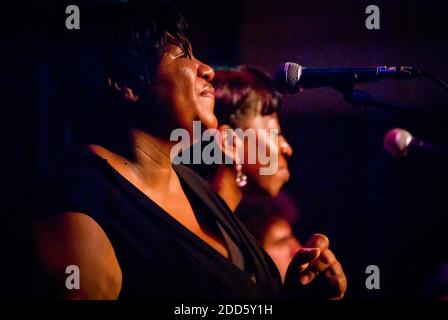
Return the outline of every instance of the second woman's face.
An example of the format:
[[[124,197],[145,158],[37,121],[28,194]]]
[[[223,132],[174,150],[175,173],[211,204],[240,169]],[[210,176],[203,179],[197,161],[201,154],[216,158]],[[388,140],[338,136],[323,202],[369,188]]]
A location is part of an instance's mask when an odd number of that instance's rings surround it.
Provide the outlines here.
[[[281,275],[282,281],[284,281],[287,270],[295,254],[299,251],[302,246],[296,237],[294,236],[291,224],[286,219],[280,218],[271,223],[264,236],[262,243],[265,250],[269,254],[279,270]]]
[[[265,194],[273,197],[277,195],[283,186],[289,179],[290,174],[288,168],[288,160],[292,153],[291,147],[281,132],[277,114],[263,116],[259,115],[244,121],[244,125],[245,129],[254,129],[257,133],[257,151],[260,152],[260,147],[262,152],[266,152],[266,157],[272,161],[276,160],[276,165],[270,174],[261,174],[260,169],[270,167],[271,163],[266,164],[266,159],[260,162],[260,157],[257,155],[256,163],[250,165],[247,161],[248,157],[247,153],[251,148],[245,148],[245,164],[243,164],[243,171],[248,177],[247,191]],[[278,132],[278,136],[268,134],[273,129]],[[267,134],[261,134],[264,129]]]
[[[193,121],[201,121],[203,127],[208,128],[217,128],[217,120],[213,112],[214,108],[214,90],[209,81],[214,77],[214,70],[209,66],[196,59],[192,54],[190,56],[178,46],[169,42],[167,43],[165,52],[158,67],[152,89],[156,107],[160,109],[160,117],[161,121],[166,121],[163,125],[172,130],[178,128],[187,129],[191,135],[193,126]]]

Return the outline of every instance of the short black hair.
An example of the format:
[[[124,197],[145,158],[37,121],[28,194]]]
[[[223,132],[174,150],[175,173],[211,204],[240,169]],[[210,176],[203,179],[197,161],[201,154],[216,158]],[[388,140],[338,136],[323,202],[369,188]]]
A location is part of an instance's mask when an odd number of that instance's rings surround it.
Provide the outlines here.
[[[174,5],[165,1],[129,0],[125,2],[115,0],[110,7],[111,37],[111,61],[109,70],[111,78],[124,86],[131,87],[138,95],[148,89],[156,69],[162,58],[167,43],[171,42],[181,47],[187,54],[191,55],[190,46],[187,36],[188,24],[183,16]]]
[[[83,85],[82,90],[76,90],[72,99],[66,99],[71,106],[70,123],[74,135],[73,142],[82,144],[91,143],[99,144],[114,150],[123,149],[130,144],[130,131],[137,127],[149,126],[146,120],[156,118],[150,113],[155,111],[151,97],[151,86],[164,53],[167,43],[173,43],[180,46],[186,53],[191,54],[190,44],[187,37],[188,25],[184,17],[173,4],[167,1],[155,0],[104,0],[100,3],[85,5],[83,12],[84,19],[80,31],[82,35],[80,46],[86,47],[86,53],[80,55],[78,64],[82,69],[85,65],[90,66],[91,70],[85,70],[86,77],[82,74],[76,83],[87,83],[91,86]],[[116,90],[107,84],[108,77],[120,87],[129,87],[139,98],[136,104],[129,102]],[[88,71],[96,73],[91,75]]]

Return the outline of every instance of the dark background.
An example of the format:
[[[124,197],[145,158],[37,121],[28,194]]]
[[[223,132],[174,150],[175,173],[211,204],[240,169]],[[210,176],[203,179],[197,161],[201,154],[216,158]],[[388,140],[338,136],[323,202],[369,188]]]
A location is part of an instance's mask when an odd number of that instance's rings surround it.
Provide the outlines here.
[[[401,127],[424,139],[448,146],[446,130],[448,93],[431,81],[422,78],[407,81],[386,81],[358,86],[381,100],[401,105],[416,111],[409,115],[368,108],[363,110],[347,104],[338,92],[328,88],[308,90],[299,95],[285,97],[281,118],[284,132],[295,152],[291,162],[291,179],[286,188],[293,195],[302,215],[297,231],[302,241],[313,232],[326,233],[331,240],[333,249],[344,266],[349,282],[348,299],[422,298],[424,285],[440,263],[448,261],[446,246],[448,179],[446,160],[423,154],[416,154],[405,159],[393,159],[383,150],[382,139],[390,128]],[[92,5],[106,1],[75,1],[59,1],[19,2],[2,5],[0,26],[2,35],[0,90],[1,99],[2,187],[0,235],[1,261],[0,296],[21,298],[32,295],[35,265],[29,231],[29,219],[34,205],[38,179],[47,175],[64,145],[77,140],[72,128],[75,121],[94,121],[89,115],[89,106],[100,102],[104,89],[104,77],[98,76],[104,68],[102,43],[88,29],[100,21]],[[248,64],[273,72],[279,63],[292,61],[308,66],[412,65],[434,73],[448,80],[446,13],[448,9],[447,1],[322,1],[252,1],[176,1],[191,25],[191,37],[195,56],[212,65]],[[81,31],[65,30],[65,7],[69,4],[79,4],[81,11]],[[366,30],[364,9],[371,4],[380,6],[381,30]],[[365,289],[366,267],[372,264],[379,266],[381,273],[381,290]]]

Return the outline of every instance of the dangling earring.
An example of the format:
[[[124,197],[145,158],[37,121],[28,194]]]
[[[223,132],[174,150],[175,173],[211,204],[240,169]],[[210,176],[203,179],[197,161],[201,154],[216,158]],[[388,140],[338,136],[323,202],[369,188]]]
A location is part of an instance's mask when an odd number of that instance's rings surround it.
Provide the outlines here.
[[[242,165],[240,164],[236,164],[236,176],[235,180],[238,186],[238,187],[242,188],[243,187],[247,184],[247,177],[242,171]]]

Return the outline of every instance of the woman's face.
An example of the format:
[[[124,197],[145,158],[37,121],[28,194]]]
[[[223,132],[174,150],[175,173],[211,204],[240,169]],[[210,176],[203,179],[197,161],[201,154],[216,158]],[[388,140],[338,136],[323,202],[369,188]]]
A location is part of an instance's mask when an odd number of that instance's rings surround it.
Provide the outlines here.
[[[257,148],[264,148],[262,154],[266,149],[267,158],[271,160],[276,159],[277,163],[273,170],[272,174],[260,174],[260,169],[269,167],[272,164],[263,164],[257,152],[256,164],[248,164],[248,153],[251,150],[246,145],[244,149],[245,153],[245,158],[242,169],[243,173],[247,175],[248,179],[248,183],[244,190],[250,193],[252,192],[266,194],[272,197],[276,196],[282,187],[289,179],[290,174],[288,169],[288,165],[287,161],[292,154],[292,149],[281,132],[279,123],[277,113],[265,116],[259,115],[243,120],[242,124],[245,129],[254,129],[256,133]],[[278,136],[270,134],[269,133],[273,128],[278,132]],[[259,129],[266,130],[267,134],[262,134]]]
[[[166,50],[156,71],[155,79],[152,85],[152,91],[156,107],[161,110],[159,119],[167,129],[183,128],[188,130],[191,135],[194,121],[201,121],[203,127],[208,128],[217,128],[217,120],[213,112],[214,108],[214,90],[212,86],[209,82],[214,76],[214,72],[212,68],[198,60],[191,54],[191,58],[178,45],[168,42],[166,46]]]
[[[301,248],[301,244],[293,234],[290,223],[284,219],[279,219],[270,225],[269,229],[266,232],[262,243],[265,250],[270,255],[280,272],[283,281],[284,280],[287,269],[294,256]]]

